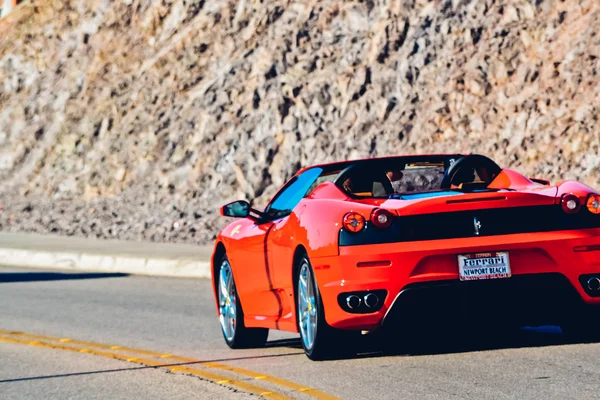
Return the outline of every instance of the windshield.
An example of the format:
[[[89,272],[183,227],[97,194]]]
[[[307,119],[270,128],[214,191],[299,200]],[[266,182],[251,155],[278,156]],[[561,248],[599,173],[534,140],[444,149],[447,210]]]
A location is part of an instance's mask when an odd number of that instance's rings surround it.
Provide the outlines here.
[[[320,168],[312,168],[293,178],[286,184],[267,207],[264,214],[264,218],[270,220],[277,219],[290,214],[295,207],[313,186],[324,171]]]
[[[395,193],[415,193],[431,191],[440,189],[441,182],[444,175],[445,169],[443,165],[431,165],[423,166],[417,165],[415,166],[407,166],[404,170],[396,171],[386,171],[387,178],[389,178]]]

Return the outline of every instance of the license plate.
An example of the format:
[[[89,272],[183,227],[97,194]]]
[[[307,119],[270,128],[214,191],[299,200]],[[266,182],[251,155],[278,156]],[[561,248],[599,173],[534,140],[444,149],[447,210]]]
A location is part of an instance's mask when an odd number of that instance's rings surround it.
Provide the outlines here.
[[[483,253],[463,255],[458,255],[459,273],[460,281],[504,278],[511,277],[511,271],[510,267],[509,256],[507,252],[491,252],[489,253]]]

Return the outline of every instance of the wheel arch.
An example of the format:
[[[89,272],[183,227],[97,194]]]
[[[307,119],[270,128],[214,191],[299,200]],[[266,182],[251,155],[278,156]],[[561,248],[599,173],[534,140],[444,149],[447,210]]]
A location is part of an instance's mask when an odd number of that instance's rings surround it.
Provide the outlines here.
[[[298,264],[300,260],[303,255],[308,255],[308,252],[306,248],[303,244],[300,244],[296,246],[294,253],[292,266],[293,272],[292,270],[292,274],[294,281],[297,277],[298,269]]]
[[[224,244],[220,241],[216,244],[211,263],[211,277],[214,297],[216,310],[218,316],[219,310],[219,303],[217,289],[217,278],[219,273],[220,261],[222,257],[226,254],[226,249]]]
[[[298,244],[295,249],[291,269],[292,267],[292,276],[293,298],[293,314],[295,317],[295,325],[299,332],[300,327],[298,323],[297,310],[297,301],[298,291],[296,283],[298,278],[299,272],[300,261],[303,255],[308,256],[308,252],[306,248],[303,244]]]

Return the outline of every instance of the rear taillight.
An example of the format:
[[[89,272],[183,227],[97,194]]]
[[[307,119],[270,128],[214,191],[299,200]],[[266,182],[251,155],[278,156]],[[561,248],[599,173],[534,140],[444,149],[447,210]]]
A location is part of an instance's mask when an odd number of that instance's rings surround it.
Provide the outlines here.
[[[590,194],[587,199],[586,204],[588,210],[592,213],[597,215],[600,214],[600,195],[596,194]]]
[[[382,209],[375,209],[371,214],[371,220],[374,226],[378,228],[383,229],[387,228],[391,225],[393,216],[389,211]]]
[[[365,225],[365,218],[360,214],[356,212],[348,212],[344,217],[342,223],[343,227],[347,230],[351,232],[355,233],[359,232],[364,229]]]
[[[576,196],[572,194],[567,194],[562,197],[561,204],[562,207],[565,212],[571,214],[577,213],[580,209],[581,208],[581,204],[580,199]]]

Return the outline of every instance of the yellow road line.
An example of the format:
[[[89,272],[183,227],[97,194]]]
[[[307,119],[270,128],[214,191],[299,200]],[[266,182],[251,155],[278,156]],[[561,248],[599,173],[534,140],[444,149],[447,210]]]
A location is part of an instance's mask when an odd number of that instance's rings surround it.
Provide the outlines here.
[[[87,347],[111,350],[115,350],[135,354],[142,354],[148,356],[171,360],[198,364],[208,368],[229,371],[237,374],[251,377],[257,380],[263,380],[304,394],[317,399],[324,400],[340,400],[339,398],[310,387],[304,386],[291,381],[245,369],[226,365],[218,363],[202,361],[197,359],[133,348],[95,343],[82,341],[66,338],[60,338],[36,335],[20,332],[13,332],[0,329],[0,334],[23,337],[42,340],[74,344]]]
[[[216,363],[207,362],[203,364],[210,368],[226,370],[242,375],[253,377],[256,380],[262,380],[297,391],[318,399],[327,400],[337,400],[338,398],[313,388],[308,387],[273,376],[262,374],[249,370],[241,368],[228,366]]]
[[[15,344],[27,345],[31,346],[55,349],[73,352],[80,352],[88,354],[126,361],[153,367],[164,368],[169,368],[170,365],[148,359],[138,358],[133,358],[115,353],[88,349],[80,349],[80,348],[48,343],[40,340],[34,341],[16,339],[2,335],[0,335],[0,341]],[[282,400],[291,400],[291,398],[284,395],[284,394],[242,381],[233,379],[206,371],[185,367],[175,367],[170,369],[175,372],[182,372],[194,375],[220,384],[224,384],[236,387],[242,390],[271,399]]]

